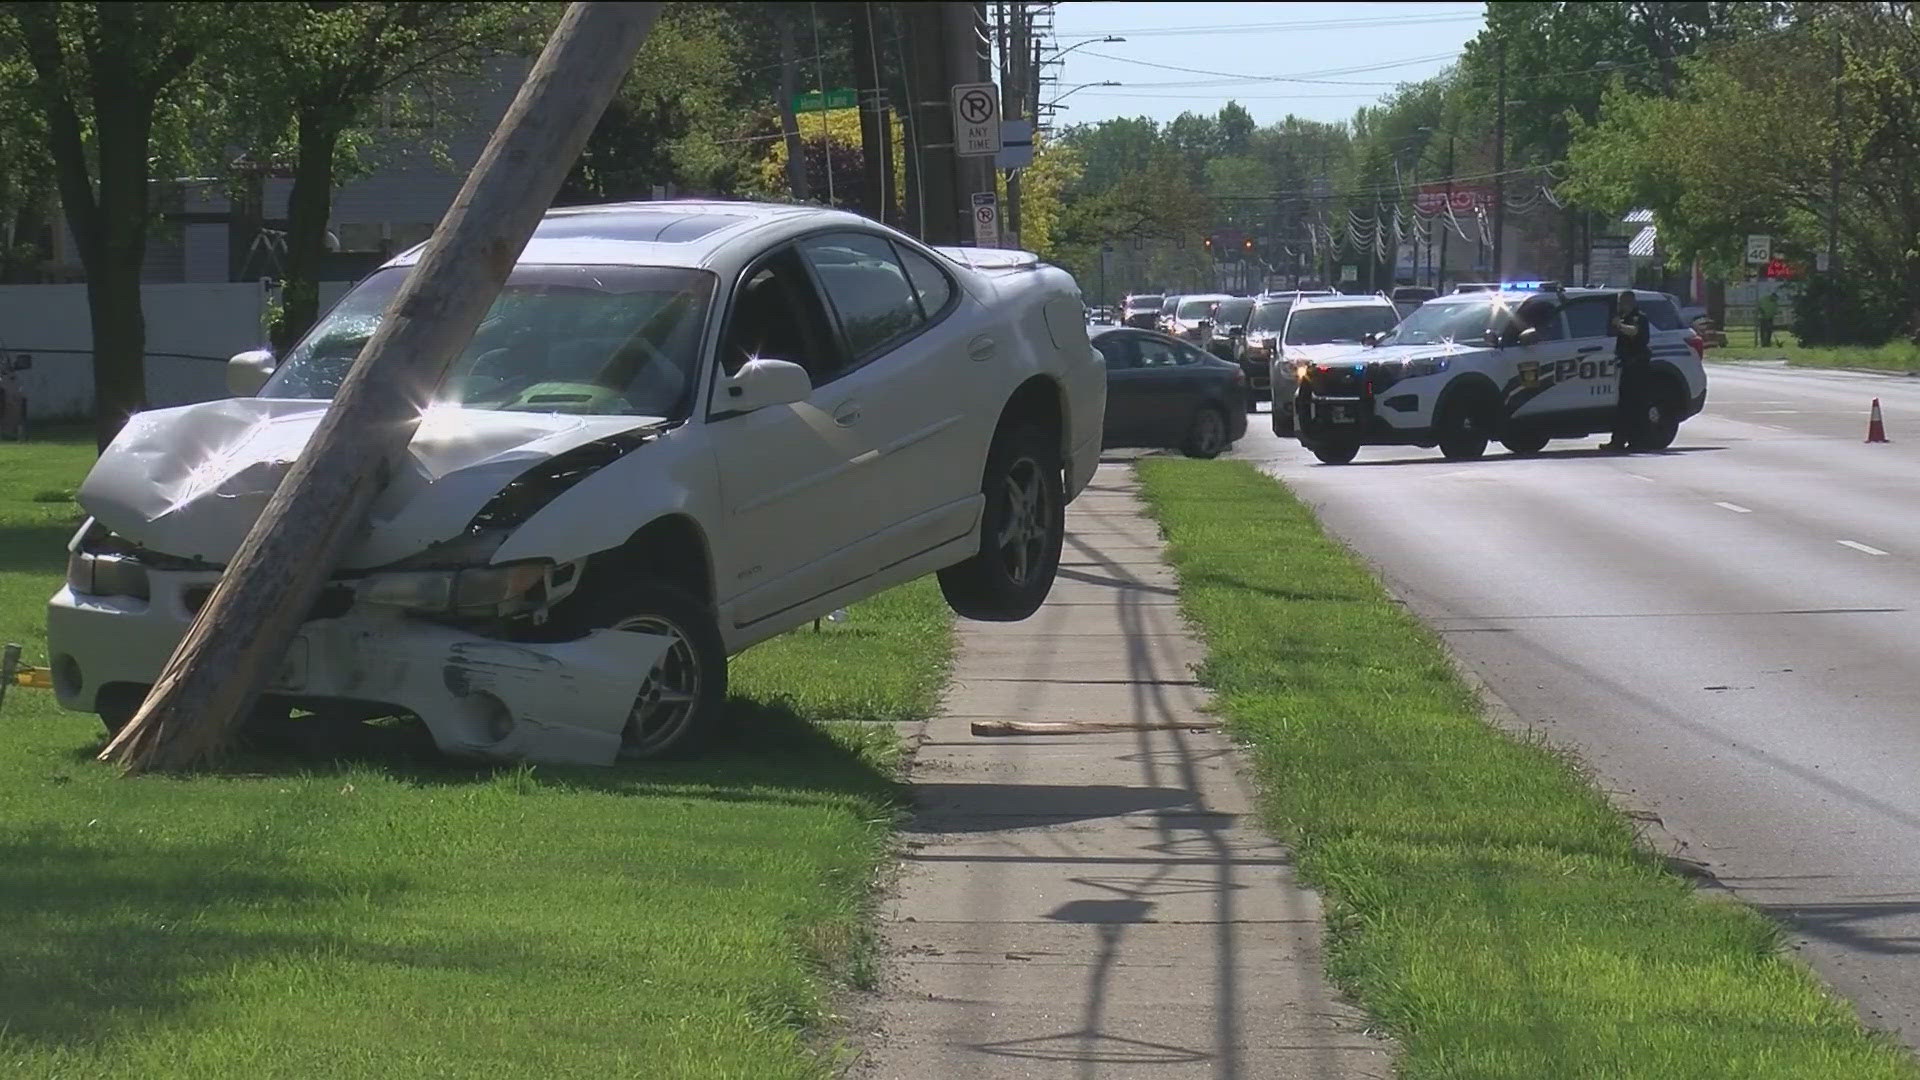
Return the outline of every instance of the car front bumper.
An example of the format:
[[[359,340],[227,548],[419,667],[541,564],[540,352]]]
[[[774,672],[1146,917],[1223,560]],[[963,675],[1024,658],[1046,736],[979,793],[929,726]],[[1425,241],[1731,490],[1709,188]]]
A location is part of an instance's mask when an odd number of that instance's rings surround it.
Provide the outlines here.
[[[664,636],[602,630],[570,642],[532,644],[491,639],[373,605],[358,604],[339,616],[308,621],[300,628],[268,693],[317,709],[333,703],[410,713],[420,718],[445,754],[487,760],[606,765],[615,762],[629,712],[647,677],[671,643]],[[149,571],[150,599],[80,594],[65,586],[48,603],[48,648],[57,698],[66,709],[96,712],[104,693],[142,691],[153,684],[194,619],[188,596],[215,584],[217,573]]]

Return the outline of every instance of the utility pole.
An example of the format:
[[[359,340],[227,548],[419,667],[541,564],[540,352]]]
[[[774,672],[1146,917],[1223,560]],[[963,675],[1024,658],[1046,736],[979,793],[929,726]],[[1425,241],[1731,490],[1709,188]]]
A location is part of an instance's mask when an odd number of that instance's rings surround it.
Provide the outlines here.
[[[1020,120],[1025,109],[1027,81],[1031,76],[1028,70],[1030,22],[1027,0],[1003,0],[998,4],[999,44],[1001,71],[1001,101],[1004,121]],[[1019,248],[1022,224],[1022,170],[1010,167],[1006,173],[1007,207],[1007,246]]]
[[[98,756],[135,771],[188,769],[219,753],[275,674],[327,580],[356,539],[379,492],[404,459],[422,416],[448,370],[469,342],[626,74],[661,7],[659,3],[571,3],[418,262],[411,270],[334,397],[321,423],[261,513],[135,715]]]
[[[893,6],[897,17],[907,22],[911,57],[905,72],[913,100],[909,104],[914,121],[913,130],[918,137],[916,174],[919,178],[918,205],[925,210],[919,225],[919,239],[932,245],[957,245],[966,223],[955,209],[967,196],[956,194],[956,133],[950,101],[950,81],[947,76],[946,9],[956,5],[948,3],[919,3]]]
[[[1507,102],[1505,42],[1497,42],[1497,104],[1496,115],[1493,226],[1493,280],[1500,281],[1505,279],[1503,257],[1505,204],[1504,206],[1504,183],[1506,139],[1505,132]]]
[[[1838,323],[1838,291],[1836,284],[1838,277],[1837,246],[1844,96],[1842,88],[1843,60],[1842,41],[1836,30],[1833,48],[1833,115],[1834,137],[1830,163],[1830,184],[1826,246],[1828,279],[1827,300],[1827,331],[1831,341]]]
[[[846,5],[852,22],[852,58],[857,82],[856,91],[863,157],[863,207],[868,217],[886,223],[894,216],[891,211],[889,156],[884,119],[885,104],[872,28],[872,3],[860,2]]]
[[[1445,189],[1445,198],[1446,224],[1441,232],[1440,259],[1439,271],[1435,281],[1436,290],[1443,290],[1447,268],[1447,254],[1449,237],[1452,230],[1451,224],[1454,220],[1453,204],[1455,159],[1455,135],[1450,132],[1448,138]]]
[[[958,154],[959,118],[952,115],[950,89],[956,84],[984,82],[988,74],[987,58],[984,53],[984,4],[959,0],[948,0],[937,5],[943,32],[945,83],[941,88],[949,121],[949,142],[953,156],[954,196],[947,211],[957,243],[972,236],[972,193],[994,191],[995,165],[991,157],[969,157]]]

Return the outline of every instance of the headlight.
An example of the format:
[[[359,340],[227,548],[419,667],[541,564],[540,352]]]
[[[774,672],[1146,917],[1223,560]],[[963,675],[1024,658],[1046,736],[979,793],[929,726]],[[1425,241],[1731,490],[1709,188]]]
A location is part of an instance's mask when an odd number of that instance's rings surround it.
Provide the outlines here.
[[[409,571],[372,574],[358,586],[359,598],[369,603],[429,613],[472,615],[493,614],[504,608],[535,606],[545,598],[544,587],[551,564],[543,561],[502,566],[440,571]]]
[[[99,596],[123,596],[146,600],[150,598],[149,581],[146,568],[131,558],[118,555],[97,555],[75,550],[69,556],[66,578],[68,586],[77,594]]]

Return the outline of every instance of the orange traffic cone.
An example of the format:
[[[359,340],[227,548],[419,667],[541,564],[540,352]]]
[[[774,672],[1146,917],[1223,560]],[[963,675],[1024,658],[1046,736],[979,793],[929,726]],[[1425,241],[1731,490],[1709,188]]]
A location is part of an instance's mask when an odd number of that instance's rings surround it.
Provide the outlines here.
[[[1874,398],[1872,403],[1867,436],[1865,442],[1870,443],[1886,443],[1890,441],[1885,434],[1879,398]]]

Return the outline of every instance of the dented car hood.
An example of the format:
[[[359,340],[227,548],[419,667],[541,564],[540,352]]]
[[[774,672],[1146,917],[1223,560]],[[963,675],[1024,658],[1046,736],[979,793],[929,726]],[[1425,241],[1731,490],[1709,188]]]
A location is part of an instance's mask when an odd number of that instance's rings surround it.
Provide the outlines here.
[[[238,398],[141,413],[133,417],[97,462],[78,492],[78,503],[104,527],[152,551],[223,565],[230,560],[326,413],[328,401]],[[501,488],[542,460],[593,441],[660,422],[658,418],[507,412],[436,407],[425,414],[400,468],[373,505],[369,520],[341,565],[348,569],[366,569],[394,562],[461,535],[473,518]]]

